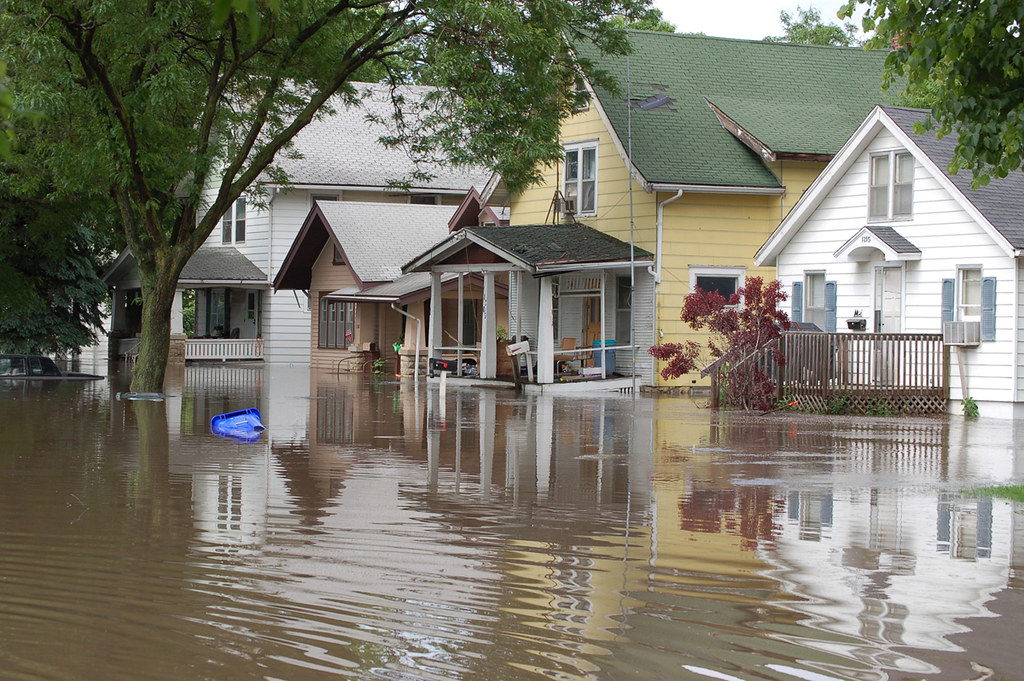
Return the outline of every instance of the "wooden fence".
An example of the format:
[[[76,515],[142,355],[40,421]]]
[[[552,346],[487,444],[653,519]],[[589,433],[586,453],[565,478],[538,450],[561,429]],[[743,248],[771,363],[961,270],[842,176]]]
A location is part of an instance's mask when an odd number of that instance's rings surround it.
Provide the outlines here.
[[[950,354],[940,334],[830,333],[803,332],[788,332],[780,340],[780,349],[785,360],[784,365],[774,367],[773,371],[780,398],[797,400],[806,407],[826,411],[838,401],[845,401],[847,412],[865,412],[874,407],[901,413],[945,413],[949,396]]]

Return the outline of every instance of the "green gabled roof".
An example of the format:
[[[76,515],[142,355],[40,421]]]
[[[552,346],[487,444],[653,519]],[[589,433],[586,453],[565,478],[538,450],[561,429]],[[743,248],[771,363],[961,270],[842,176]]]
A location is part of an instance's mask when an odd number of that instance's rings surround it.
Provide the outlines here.
[[[774,43],[630,30],[630,96],[634,104],[657,95],[665,95],[672,101],[649,110],[632,107],[632,151],[634,164],[650,183],[759,187],[780,187],[780,182],[757,155],[723,127],[708,101],[775,153],[834,155],[875,106],[891,99],[880,90],[887,51]],[[613,95],[604,89],[597,89],[598,99],[625,148],[627,139],[626,57],[599,55],[592,46],[580,46],[579,53],[610,73],[619,83],[620,92]]]

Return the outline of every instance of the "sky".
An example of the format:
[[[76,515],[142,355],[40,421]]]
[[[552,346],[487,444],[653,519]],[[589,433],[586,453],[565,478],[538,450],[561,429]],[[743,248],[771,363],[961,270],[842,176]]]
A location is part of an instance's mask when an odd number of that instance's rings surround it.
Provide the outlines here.
[[[779,17],[781,11],[785,10],[795,17],[797,6],[804,8],[814,7],[820,11],[823,22],[840,24],[835,12],[844,4],[844,0],[805,0],[798,2],[787,0],[654,0],[653,6],[662,11],[665,18],[676,26],[677,32],[701,32],[711,36],[760,40],[768,36],[782,35],[782,27]],[[859,27],[859,19],[853,22]]]

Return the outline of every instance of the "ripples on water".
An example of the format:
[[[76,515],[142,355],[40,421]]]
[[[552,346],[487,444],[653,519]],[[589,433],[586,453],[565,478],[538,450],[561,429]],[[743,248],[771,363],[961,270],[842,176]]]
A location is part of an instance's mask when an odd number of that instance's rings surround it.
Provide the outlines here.
[[[301,369],[232,366],[188,368],[163,404],[112,400],[122,381],[0,388],[0,673],[2,679],[760,679],[877,679],[919,677],[962,679],[979,675],[972,662],[1012,678],[1021,657],[1013,643],[1021,618],[1024,527],[1019,506],[963,494],[964,487],[1022,479],[1015,424],[993,421],[964,426],[959,420],[827,420],[785,416],[715,416],[680,399],[519,397],[510,392],[452,388],[442,400],[435,388],[308,377]],[[261,409],[269,429],[255,446],[222,440],[207,432],[211,415],[251,405]]]

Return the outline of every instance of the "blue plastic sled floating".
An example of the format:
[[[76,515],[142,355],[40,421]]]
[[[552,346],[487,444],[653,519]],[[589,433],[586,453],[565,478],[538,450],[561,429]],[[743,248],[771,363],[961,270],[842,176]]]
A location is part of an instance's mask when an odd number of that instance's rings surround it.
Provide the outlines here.
[[[226,413],[215,416],[211,419],[211,432],[217,436],[243,442],[256,442],[265,428],[261,420],[261,414],[255,407],[242,410]]]

